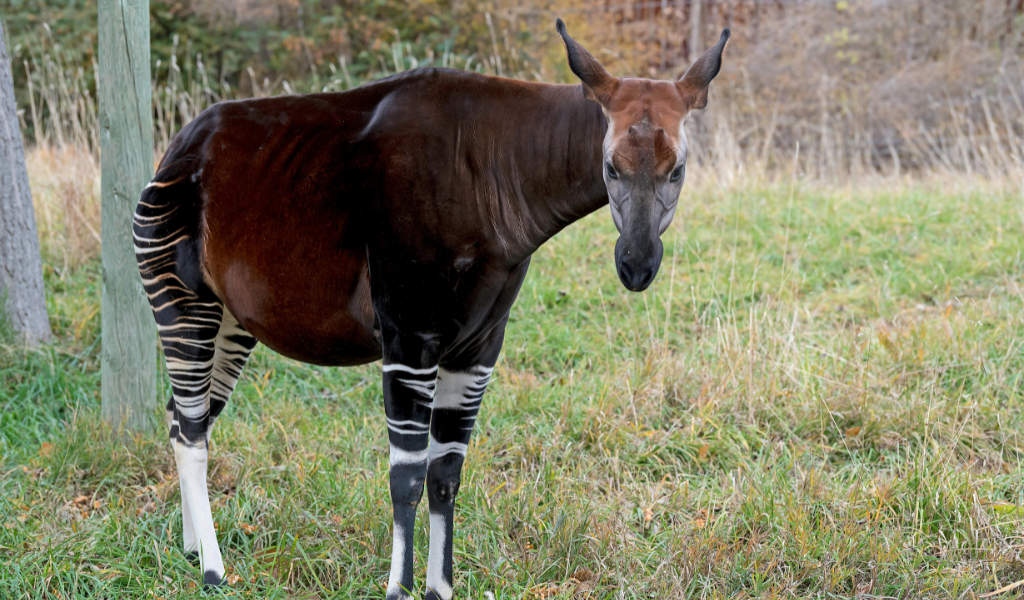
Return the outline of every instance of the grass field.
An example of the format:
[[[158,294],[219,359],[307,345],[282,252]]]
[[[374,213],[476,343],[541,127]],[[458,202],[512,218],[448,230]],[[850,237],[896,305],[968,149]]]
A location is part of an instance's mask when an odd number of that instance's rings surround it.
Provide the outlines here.
[[[505,346],[469,451],[456,518],[456,597],[479,599],[489,590],[498,598],[975,598],[1024,579],[1023,378],[1024,372],[1024,202],[1019,194],[983,184],[935,182],[846,189],[800,185],[686,190],[675,225],[665,234],[666,256],[658,281],[647,294],[628,294],[617,281],[612,256],[615,233],[606,210],[570,228],[538,252],[512,317]],[[199,597],[199,574],[181,553],[181,515],[175,469],[163,429],[122,443],[99,419],[99,263],[94,259],[75,266],[48,249],[45,269],[50,315],[59,343],[39,351],[0,346],[0,598]],[[212,437],[211,496],[233,598],[382,598],[390,559],[390,509],[379,363],[345,370],[300,365],[259,348]],[[422,510],[416,535],[417,581],[422,587],[426,556],[426,511]]]

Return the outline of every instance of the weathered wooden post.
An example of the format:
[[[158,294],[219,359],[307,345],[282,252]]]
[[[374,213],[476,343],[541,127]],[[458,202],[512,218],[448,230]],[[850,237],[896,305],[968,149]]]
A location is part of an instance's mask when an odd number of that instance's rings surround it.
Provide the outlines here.
[[[157,347],[155,326],[137,267],[132,239],[132,216],[139,196],[153,174],[153,147],[148,0],[99,0],[99,79],[97,83],[101,133],[102,256],[103,276],[102,320],[102,416],[114,426],[142,430],[151,427],[157,404]]]

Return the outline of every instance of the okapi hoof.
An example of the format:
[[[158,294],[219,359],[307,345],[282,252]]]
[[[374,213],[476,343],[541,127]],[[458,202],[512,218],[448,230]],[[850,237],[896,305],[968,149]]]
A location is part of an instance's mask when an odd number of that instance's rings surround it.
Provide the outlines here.
[[[224,585],[221,575],[212,570],[206,570],[203,577],[204,590],[211,591]]]
[[[200,559],[198,552],[192,551],[188,551],[184,553],[185,559],[193,565],[198,566]]]

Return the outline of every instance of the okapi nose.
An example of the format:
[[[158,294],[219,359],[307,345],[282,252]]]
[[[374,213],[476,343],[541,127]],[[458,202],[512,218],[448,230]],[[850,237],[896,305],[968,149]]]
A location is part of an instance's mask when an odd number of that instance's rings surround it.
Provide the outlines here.
[[[653,247],[647,252],[640,253],[630,249],[623,242],[623,238],[620,237],[616,245],[616,266],[620,280],[627,289],[636,292],[641,292],[648,288],[656,277],[661,263],[664,250],[660,240],[656,240]]]
[[[647,289],[654,279],[658,270],[657,268],[645,265],[638,268],[631,265],[627,262],[623,261],[617,265],[617,269],[620,280],[626,288],[632,291],[639,292]]]

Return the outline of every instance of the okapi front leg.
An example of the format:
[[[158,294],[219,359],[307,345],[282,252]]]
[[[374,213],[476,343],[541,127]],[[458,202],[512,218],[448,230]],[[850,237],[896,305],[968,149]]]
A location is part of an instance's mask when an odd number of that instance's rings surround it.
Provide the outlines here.
[[[430,442],[428,454],[427,481],[430,518],[430,535],[426,600],[449,600],[452,596],[454,503],[461,482],[461,472],[473,427],[492,371],[492,367],[476,366],[462,372],[453,372],[440,368],[430,428]]]
[[[413,540],[416,512],[421,497],[426,474],[431,406],[437,374],[437,366],[407,365],[396,362],[389,363],[385,357],[384,374],[384,393],[390,449],[390,490],[393,508],[393,541],[391,569],[387,591],[387,600],[405,600],[410,598],[413,587]]]

